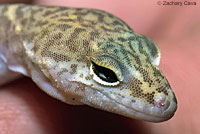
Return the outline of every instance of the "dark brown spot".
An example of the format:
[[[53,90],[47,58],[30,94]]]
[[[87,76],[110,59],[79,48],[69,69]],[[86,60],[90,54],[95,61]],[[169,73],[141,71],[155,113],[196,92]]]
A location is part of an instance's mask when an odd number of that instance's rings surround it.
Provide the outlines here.
[[[26,25],[28,23],[28,19],[26,18],[25,18],[21,20],[21,24],[24,25]]]
[[[33,16],[38,13],[40,13],[45,9],[43,8],[38,8],[36,9],[32,9],[31,12],[31,16]]]
[[[16,18],[18,19],[22,19],[24,15],[24,10],[23,12],[24,5],[20,5],[16,10],[15,14],[16,12]]]
[[[73,26],[71,26],[67,24],[60,24],[56,26],[58,27],[56,28],[58,28],[62,31],[66,31],[68,29],[72,27]]]
[[[55,11],[53,10],[48,10],[44,12],[43,16],[46,17],[50,15],[55,14]]]
[[[169,95],[168,94],[166,87],[163,86],[156,89],[156,92],[157,90],[160,94],[161,92],[164,93],[165,95]]]
[[[122,42],[125,42],[127,40],[125,38],[119,37],[118,36],[118,40]]]
[[[84,16],[88,14],[88,11],[84,12],[81,12],[85,9],[77,8],[75,13],[73,14],[79,16]]]
[[[75,22],[77,20],[73,19],[64,19],[62,18],[57,20],[60,22]]]
[[[59,33],[54,34],[52,38],[53,39],[58,40],[62,38],[63,36],[63,34],[59,32]]]
[[[102,29],[107,32],[121,32],[119,30],[115,29],[114,30],[112,29],[106,28],[105,26],[101,26]]]
[[[90,33],[90,39],[94,41],[96,38],[97,40],[99,36],[99,32],[98,31],[94,31]]]
[[[102,11],[98,12],[99,11],[95,11],[93,10],[92,14],[95,14],[93,15],[98,16],[98,22],[103,22],[104,18],[104,14],[103,16]]]
[[[46,19],[45,21],[39,20],[36,24],[35,26],[37,26],[41,27],[48,24],[49,23]]]
[[[70,68],[72,69],[70,72],[70,74],[75,74],[77,70],[77,66],[79,65],[75,64],[71,64]]]
[[[141,61],[138,55],[134,54],[134,52],[131,52],[127,51],[129,55],[131,55],[134,59],[134,60],[137,64],[138,66],[142,66]]]
[[[91,77],[87,76],[84,78],[87,80],[91,80]]]
[[[80,78],[84,78],[82,77],[85,75],[81,74],[79,76]]]
[[[68,72],[68,71],[65,67],[64,69],[60,71],[57,73],[59,76],[63,74],[64,73]]]
[[[124,26],[122,23],[116,20],[111,24],[115,25],[119,25]]]
[[[60,14],[60,17],[68,17],[70,15],[66,12],[64,12]]]

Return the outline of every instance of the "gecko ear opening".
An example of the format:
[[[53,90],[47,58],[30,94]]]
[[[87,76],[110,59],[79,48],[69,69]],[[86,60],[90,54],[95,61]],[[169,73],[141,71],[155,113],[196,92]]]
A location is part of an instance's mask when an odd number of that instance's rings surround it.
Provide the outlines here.
[[[108,86],[114,86],[119,84],[119,81],[115,73],[111,70],[105,67],[97,65],[96,63],[92,62],[90,68],[90,73],[92,77],[93,75],[93,78],[97,83]]]

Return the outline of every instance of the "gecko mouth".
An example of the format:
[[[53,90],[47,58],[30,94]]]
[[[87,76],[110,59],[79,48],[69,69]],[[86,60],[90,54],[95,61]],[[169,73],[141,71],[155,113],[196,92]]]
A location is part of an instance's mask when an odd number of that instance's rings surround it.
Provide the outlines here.
[[[86,104],[99,109],[99,108],[104,110],[107,111],[118,114],[135,119],[146,120],[144,121],[155,122],[160,122],[168,120],[173,116],[176,110],[177,106],[176,100],[175,96],[172,96],[170,100],[164,103],[168,104],[163,108],[164,107],[152,106],[145,106],[140,103],[142,102],[135,102],[128,106],[122,102],[117,101],[98,91],[97,90],[95,94],[90,94],[91,96],[86,100],[81,100]]]

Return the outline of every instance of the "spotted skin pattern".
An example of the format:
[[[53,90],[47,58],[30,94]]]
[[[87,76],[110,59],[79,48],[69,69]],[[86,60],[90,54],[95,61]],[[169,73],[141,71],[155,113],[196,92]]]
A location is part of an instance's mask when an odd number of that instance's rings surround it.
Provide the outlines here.
[[[143,35],[136,34],[126,23],[109,13],[100,10],[94,9],[59,7],[54,7],[19,4],[8,5],[0,5],[0,52],[6,59],[5,63],[10,70],[24,74],[32,78],[35,83],[43,90],[51,96],[69,104],[86,104],[90,106],[126,116],[132,118],[155,122],[159,122],[167,120],[173,116],[177,106],[176,98],[167,80],[158,67],[160,60],[160,51],[156,44],[151,40]],[[96,80],[95,75],[92,71],[94,68],[93,64],[106,68],[114,72],[120,83],[108,85],[103,82]]]

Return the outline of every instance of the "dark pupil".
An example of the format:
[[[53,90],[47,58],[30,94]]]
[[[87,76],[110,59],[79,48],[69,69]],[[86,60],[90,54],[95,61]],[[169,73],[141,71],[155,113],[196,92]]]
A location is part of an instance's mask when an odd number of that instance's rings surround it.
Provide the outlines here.
[[[95,74],[101,79],[107,82],[112,82],[110,83],[114,82],[117,82],[118,80],[115,74],[112,70],[99,66],[93,62],[92,61],[93,65],[93,69]]]

